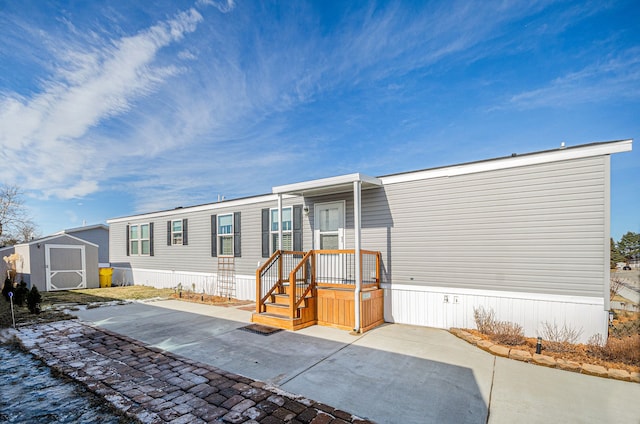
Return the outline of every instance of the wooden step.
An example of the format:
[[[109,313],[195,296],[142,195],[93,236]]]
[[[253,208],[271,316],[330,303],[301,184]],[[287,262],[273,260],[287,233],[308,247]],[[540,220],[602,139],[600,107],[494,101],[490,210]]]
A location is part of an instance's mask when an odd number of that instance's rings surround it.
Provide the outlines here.
[[[288,304],[284,304],[272,303],[268,302],[264,304],[266,313],[268,313],[285,317],[289,317],[289,306]]]
[[[272,297],[272,303],[285,305],[289,305],[289,295],[287,294],[273,294]]]
[[[310,321],[304,322],[299,318],[291,318],[267,312],[259,313],[254,313],[252,316],[251,321],[259,324],[295,331],[316,324],[316,321]]]

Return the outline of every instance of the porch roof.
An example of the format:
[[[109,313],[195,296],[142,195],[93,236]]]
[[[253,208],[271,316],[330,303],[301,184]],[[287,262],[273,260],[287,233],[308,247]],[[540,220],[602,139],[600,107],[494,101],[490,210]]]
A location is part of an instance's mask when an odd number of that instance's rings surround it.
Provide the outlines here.
[[[354,173],[345,175],[337,176],[273,187],[271,193],[278,194],[284,194],[304,196],[308,197],[336,193],[348,192],[353,191],[353,183],[358,181],[362,183],[362,189],[368,189],[382,186],[383,184],[381,180],[375,177],[368,176],[360,173]]]

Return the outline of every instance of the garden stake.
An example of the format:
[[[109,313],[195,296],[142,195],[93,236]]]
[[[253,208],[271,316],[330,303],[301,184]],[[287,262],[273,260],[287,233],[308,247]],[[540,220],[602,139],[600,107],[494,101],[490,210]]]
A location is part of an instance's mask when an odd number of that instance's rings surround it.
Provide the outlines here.
[[[13,302],[13,292],[9,292],[8,295],[10,299],[11,310],[13,326],[15,330],[16,328],[15,317],[14,313]]]

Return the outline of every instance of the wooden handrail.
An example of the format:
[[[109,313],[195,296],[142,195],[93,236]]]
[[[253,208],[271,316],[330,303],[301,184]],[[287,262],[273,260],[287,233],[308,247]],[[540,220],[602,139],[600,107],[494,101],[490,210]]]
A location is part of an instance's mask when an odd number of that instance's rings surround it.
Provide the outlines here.
[[[281,257],[282,251],[276,250],[266,262],[260,267],[256,271],[256,312],[261,314],[264,302],[268,296],[268,295],[263,298],[261,295],[262,281],[262,273],[271,266],[272,262],[274,262],[277,258]],[[269,292],[269,296],[277,286],[278,281]]]
[[[310,281],[304,293],[300,298],[300,300],[297,299],[297,281],[296,274],[300,269],[307,261],[310,256],[314,255],[314,250],[309,250],[303,257],[299,262],[297,266],[290,272],[289,276],[289,280],[290,288],[291,292],[289,297],[290,307],[290,315],[293,319],[295,317],[297,308],[301,303],[304,298],[310,289],[312,285]],[[304,280],[306,282],[306,275]]]

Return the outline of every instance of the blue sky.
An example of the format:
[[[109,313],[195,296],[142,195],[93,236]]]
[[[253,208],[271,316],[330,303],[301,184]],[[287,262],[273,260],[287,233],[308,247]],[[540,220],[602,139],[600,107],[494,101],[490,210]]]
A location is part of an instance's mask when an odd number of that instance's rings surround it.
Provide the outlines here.
[[[640,4],[636,1],[436,1],[395,2],[291,1],[272,2],[199,0],[193,1],[0,1],[0,159],[3,183],[19,185],[25,192],[26,204],[42,234],[131,214],[211,202],[222,194],[228,199],[271,192],[272,186],[355,172],[375,176],[555,148],[598,141],[638,138],[640,131]],[[632,152],[612,156],[612,236],[617,239],[626,231],[640,232],[640,146]]]

